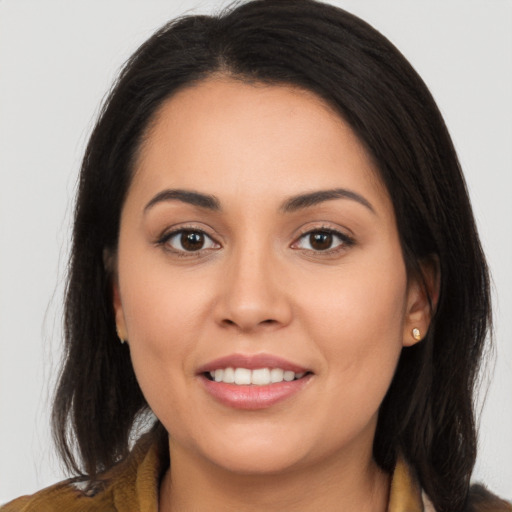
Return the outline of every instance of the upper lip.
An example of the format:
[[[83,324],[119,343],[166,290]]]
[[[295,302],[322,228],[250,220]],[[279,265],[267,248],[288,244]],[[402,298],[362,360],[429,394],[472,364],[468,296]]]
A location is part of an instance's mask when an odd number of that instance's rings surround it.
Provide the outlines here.
[[[256,369],[265,368],[279,368],[288,371],[292,371],[296,373],[303,373],[310,371],[306,368],[275,355],[261,353],[252,355],[246,354],[233,354],[221,357],[202,365],[198,370],[198,374],[209,372],[219,369],[229,368],[227,367],[236,368]]]

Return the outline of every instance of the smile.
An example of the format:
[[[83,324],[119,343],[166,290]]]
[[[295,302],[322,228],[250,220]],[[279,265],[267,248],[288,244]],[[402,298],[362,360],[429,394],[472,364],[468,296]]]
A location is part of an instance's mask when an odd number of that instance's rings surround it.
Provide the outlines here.
[[[306,372],[295,373],[294,371],[277,368],[260,368],[252,370],[245,368],[235,368],[230,367],[223,369],[218,369],[208,372],[206,376],[216,382],[222,382],[227,384],[244,385],[250,385],[263,386],[280,383],[284,381],[289,382],[303,378]]]
[[[250,410],[267,409],[298,394],[307,387],[314,375],[310,369],[296,364],[277,356],[266,354],[232,354],[208,363],[198,369],[199,380],[207,394],[217,402],[230,408]]]

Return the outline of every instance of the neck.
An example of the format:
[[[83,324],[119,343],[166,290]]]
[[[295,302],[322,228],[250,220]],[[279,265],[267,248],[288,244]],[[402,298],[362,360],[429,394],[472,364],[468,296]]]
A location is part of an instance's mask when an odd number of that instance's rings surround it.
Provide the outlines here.
[[[306,469],[297,468],[278,473],[266,474],[238,474],[217,466],[199,457],[192,456],[175,447],[171,451],[172,471],[167,472],[161,484],[159,512],[211,511],[228,512],[243,510],[247,512],[269,512],[285,510],[291,512],[310,512],[321,510],[325,512],[335,512],[357,510],[361,512],[384,512],[387,507],[390,477],[375,465],[370,452],[363,455],[359,452],[356,456],[333,457]]]

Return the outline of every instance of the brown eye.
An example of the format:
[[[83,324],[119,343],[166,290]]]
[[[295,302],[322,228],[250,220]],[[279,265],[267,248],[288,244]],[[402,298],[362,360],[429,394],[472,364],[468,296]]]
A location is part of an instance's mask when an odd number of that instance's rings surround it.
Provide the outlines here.
[[[309,243],[312,248],[316,250],[321,251],[331,248],[333,241],[333,234],[328,232],[316,232],[309,234]]]
[[[326,229],[316,229],[303,234],[292,246],[292,248],[305,250],[313,252],[328,252],[330,253],[338,249],[347,249],[355,244],[355,240],[351,237],[343,233],[334,230]]]
[[[182,231],[180,239],[181,245],[185,250],[190,251],[196,251],[202,249],[204,245],[205,241],[205,237],[203,233],[191,231]]]
[[[175,252],[182,253],[198,252],[199,251],[211,249],[216,249],[220,247],[214,240],[201,230],[184,229],[170,233],[163,237],[160,242]]]

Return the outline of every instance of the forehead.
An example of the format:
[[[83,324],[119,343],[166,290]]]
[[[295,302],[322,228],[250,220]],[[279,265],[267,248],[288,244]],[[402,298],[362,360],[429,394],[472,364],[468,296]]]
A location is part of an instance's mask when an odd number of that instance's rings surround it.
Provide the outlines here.
[[[219,196],[228,194],[230,189],[248,195],[262,190],[262,184],[267,184],[266,195],[287,192],[290,196],[310,189],[343,186],[350,188],[371,188],[373,192],[388,197],[373,162],[363,145],[348,124],[323,100],[313,93],[293,86],[250,83],[224,77],[214,77],[181,90],[164,102],[155,115],[144,139],[135,168],[134,185],[149,187],[153,189],[169,187],[200,188]]]

